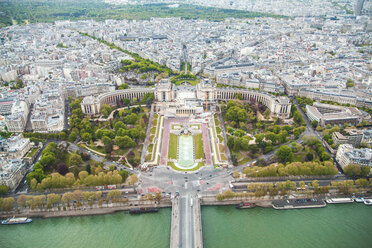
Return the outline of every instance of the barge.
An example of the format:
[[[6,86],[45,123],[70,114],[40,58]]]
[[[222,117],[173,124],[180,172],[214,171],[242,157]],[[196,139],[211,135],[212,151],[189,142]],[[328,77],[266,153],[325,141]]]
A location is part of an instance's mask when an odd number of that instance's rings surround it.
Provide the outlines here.
[[[130,209],[129,212],[131,214],[135,214],[150,213],[154,213],[158,212],[158,208],[132,208],[134,209]]]
[[[326,203],[331,204],[337,204],[348,203],[352,203],[355,201],[351,198],[328,198],[330,199],[326,199]]]
[[[32,219],[26,217],[22,217],[16,218],[12,217],[14,218],[11,218],[1,221],[1,224],[5,225],[20,224],[24,224],[31,223],[32,221]]]

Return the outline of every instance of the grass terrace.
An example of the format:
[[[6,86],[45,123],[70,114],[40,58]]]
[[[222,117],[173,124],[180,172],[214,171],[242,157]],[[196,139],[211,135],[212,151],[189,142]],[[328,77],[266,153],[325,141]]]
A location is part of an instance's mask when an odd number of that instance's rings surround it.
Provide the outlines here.
[[[203,142],[202,138],[202,134],[198,134],[194,136],[195,150],[195,159],[203,159],[204,157]]]
[[[25,156],[29,158],[33,157],[38,150],[38,148],[34,148]]]
[[[177,135],[173,134],[170,134],[169,148],[168,153],[168,158],[171,159],[177,159],[177,150],[178,140]]]

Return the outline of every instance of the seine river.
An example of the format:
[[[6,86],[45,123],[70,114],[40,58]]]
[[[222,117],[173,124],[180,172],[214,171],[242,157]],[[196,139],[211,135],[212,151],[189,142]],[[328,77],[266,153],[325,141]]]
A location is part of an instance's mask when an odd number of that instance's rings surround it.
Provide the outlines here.
[[[325,208],[319,209],[287,210],[279,210],[258,208],[242,210],[237,210],[232,206],[202,207],[203,237],[205,248],[245,248],[252,247],[257,248],[261,247],[276,248],[306,247],[345,248],[355,247],[362,248],[372,247],[372,206],[365,206],[361,203],[329,205]],[[171,209],[162,209],[156,214],[131,215],[122,213],[98,216],[64,218],[52,219],[34,219],[33,223],[25,225],[0,226],[0,248],[7,248],[99,248],[169,248],[171,213]]]

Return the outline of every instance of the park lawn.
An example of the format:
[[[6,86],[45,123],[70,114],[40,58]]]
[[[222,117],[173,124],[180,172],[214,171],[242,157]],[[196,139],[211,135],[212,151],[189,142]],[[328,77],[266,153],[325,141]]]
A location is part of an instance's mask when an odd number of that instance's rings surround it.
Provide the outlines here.
[[[80,145],[84,148],[85,147],[87,147],[91,149],[100,153],[106,154],[106,152],[104,148],[105,147],[97,147],[93,145],[90,145],[88,146],[84,144],[82,144]]]
[[[147,149],[149,153],[152,153],[153,149],[153,146],[155,145],[151,144],[147,147],[149,148]]]
[[[217,135],[218,138],[220,143],[224,142],[223,141],[223,137],[221,135]]]
[[[31,150],[32,151],[28,153],[26,157],[30,157],[29,158],[35,155],[35,154],[38,150],[38,148],[34,148]]]
[[[238,165],[242,165],[250,161],[250,159],[251,158],[247,157],[238,162]]]
[[[179,79],[181,80],[177,80],[175,83],[177,86],[182,85],[180,84],[186,81],[192,85],[193,86],[198,85],[196,84],[200,83],[200,79],[191,80],[189,79]]]
[[[237,159],[238,161],[243,158],[243,155],[239,152],[233,152],[233,155],[234,153],[237,157]]]
[[[146,158],[145,157],[146,161],[150,161],[151,160],[151,156],[152,154],[151,153],[145,156],[147,157]]]
[[[169,146],[168,157],[170,159],[177,159],[177,149],[178,139],[177,135],[173,134],[170,134]]]
[[[221,132],[221,128],[218,126],[216,126],[216,130],[217,134],[220,134]]]
[[[216,116],[214,116],[215,123],[216,127],[218,127],[220,123]]]
[[[174,163],[175,162],[168,162],[168,166],[169,166],[173,169],[179,171],[193,171],[197,170],[203,166],[204,166],[204,161],[200,162],[198,164],[195,168],[191,169],[182,169],[177,167]]]
[[[156,130],[156,126],[155,126],[151,128],[151,134],[155,135]]]
[[[155,128],[157,124],[157,120],[159,119],[155,118],[154,119],[152,124]]]
[[[202,138],[202,134],[198,134],[194,136],[195,152],[195,159],[203,159],[204,157],[203,142]]]
[[[129,151],[130,148],[120,148],[117,150],[112,152],[116,155],[118,155],[122,156]]]

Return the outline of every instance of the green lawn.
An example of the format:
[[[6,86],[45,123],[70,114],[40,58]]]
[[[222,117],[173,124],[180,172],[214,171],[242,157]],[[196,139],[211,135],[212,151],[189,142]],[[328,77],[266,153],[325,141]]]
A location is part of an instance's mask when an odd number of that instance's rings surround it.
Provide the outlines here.
[[[153,146],[155,145],[151,144],[147,147],[149,148],[147,149],[149,153],[152,153],[153,149]]]
[[[216,130],[217,134],[220,134],[221,132],[221,128],[217,126],[216,125]]]
[[[26,157],[30,157],[29,158],[35,155],[35,154],[38,150],[38,148],[33,148],[27,155]]]
[[[157,124],[157,120],[158,120],[156,117],[153,121],[152,125],[153,125],[155,128]]]
[[[152,127],[151,130],[151,134],[155,134],[156,130],[156,127]]]
[[[193,80],[187,79],[179,79],[181,80],[177,80],[175,83],[176,85],[180,85],[182,83],[186,81],[192,85],[194,86],[198,84],[199,82],[200,84],[200,79]]]
[[[223,137],[221,135],[217,135],[218,138],[220,143],[224,142],[223,141]]]
[[[219,121],[216,116],[214,118],[216,127],[218,127],[220,122]]]
[[[151,159],[151,155],[153,154],[150,154],[146,155],[146,159],[145,157],[146,161],[150,161]]]
[[[178,139],[177,135],[173,134],[170,134],[169,146],[168,157],[170,159],[177,159],[177,145]]]
[[[194,136],[195,150],[195,159],[203,159],[204,157],[203,145],[202,134],[199,134]]]
[[[247,157],[238,162],[238,165],[241,165],[246,163],[250,161],[250,158]]]
[[[183,169],[176,167],[176,165],[172,162],[168,162],[168,166],[172,167],[174,170],[181,171],[193,171],[197,170],[203,166],[204,166],[204,162],[202,162],[198,163],[198,164],[195,168],[191,169]]]

